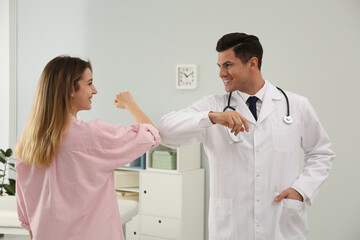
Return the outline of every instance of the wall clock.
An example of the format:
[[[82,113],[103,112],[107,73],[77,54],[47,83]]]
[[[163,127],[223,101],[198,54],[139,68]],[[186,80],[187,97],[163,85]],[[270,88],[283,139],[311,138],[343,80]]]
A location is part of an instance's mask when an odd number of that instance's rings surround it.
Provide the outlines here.
[[[184,64],[180,65],[176,65],[176,88],[179,89],[193,89],[197,88],[198,83],[197,76],[197,66],[194,64]]]

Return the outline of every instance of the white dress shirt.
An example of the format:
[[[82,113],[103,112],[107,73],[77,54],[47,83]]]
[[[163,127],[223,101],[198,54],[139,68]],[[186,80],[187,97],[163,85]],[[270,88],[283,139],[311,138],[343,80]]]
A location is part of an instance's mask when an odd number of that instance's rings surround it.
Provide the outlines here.
[[[248,98],[252,96],[256,96],[258,99],[258,101],[256,103],[257,116],[259,116],[260,111],[262,104],[264,96],[265,90],[267,86],[267,82],[265,80],[265,83],[261,89],[254,95],[250,95],[246,93],[240,91],[236,91],[241,97],[249,108],[249,103],[247,103]]]

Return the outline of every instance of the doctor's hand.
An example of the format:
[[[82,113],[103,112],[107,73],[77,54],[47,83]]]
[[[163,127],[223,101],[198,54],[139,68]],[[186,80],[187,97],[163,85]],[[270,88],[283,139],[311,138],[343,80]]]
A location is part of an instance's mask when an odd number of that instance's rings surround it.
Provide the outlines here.
[[[224,126],[230,128],[232,133],[236,135],[240,132],[246,131],[247,133],[249,130],[249,128],[247,120],[240,114],[236,111],[228,111],[226,112],[211,112],[209,113],[209,117],[210,121],[214,124],[219,124]]]
[[[289,187],[291,188],[289,188],[285,190],[273,200],[276,202],[279,202],[284,198],[296,200],[303,202],[303,198],[302,195],[293,188]]]
[[[136,104],[136,103],[130,92],[121,92],[117,94],[114,101],[114,105],[119,108],[125,109],[129,107],[129,105]]]

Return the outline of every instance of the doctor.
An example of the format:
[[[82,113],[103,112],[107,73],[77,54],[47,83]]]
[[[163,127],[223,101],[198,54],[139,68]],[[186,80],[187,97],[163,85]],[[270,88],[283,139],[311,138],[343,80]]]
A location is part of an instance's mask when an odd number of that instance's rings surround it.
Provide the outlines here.
[[[202,142],[209,160],[210,178],[209,220],[209,240],[238,240],[259,239],[263,240],[306,239],[308,230],[305,203],[312,204],[332,165],[332,161],[335,156],[329,138],[309,102],[306,98],[287,91],[284,94],[269,82],[263,79],[261,72],[262,47],[257,37],[243,33],[230,33],[222,37],[217,43],[219,74],[225,86],[226,94],[207,96],[188,107],[177,112],[171,112],[162,117],[159,126],[160,133],[162,137],[162,144],[171,147],[177,147]],[[305,164],[299,172],[299,151],[301,147],[305,154]],[[291,110],[291,121],[282,121],[287,114],[287,105]],[[236,111],[222,111],[228,104]],[[252,101],[247,99],[257,97]],[[230,91],[232,95],[229,102]]]

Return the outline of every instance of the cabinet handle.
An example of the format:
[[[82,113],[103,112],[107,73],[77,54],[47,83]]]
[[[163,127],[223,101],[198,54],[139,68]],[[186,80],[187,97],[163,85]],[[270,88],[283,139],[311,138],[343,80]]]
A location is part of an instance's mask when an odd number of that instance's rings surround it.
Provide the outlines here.
[[[157,221],[160,223],[161,223],[161,220]]]
[[[146,192],[148,191],[144,190],[144,194],[148,193]]]
[[[138,233],[134,232],[132,233],[135,235]]]

